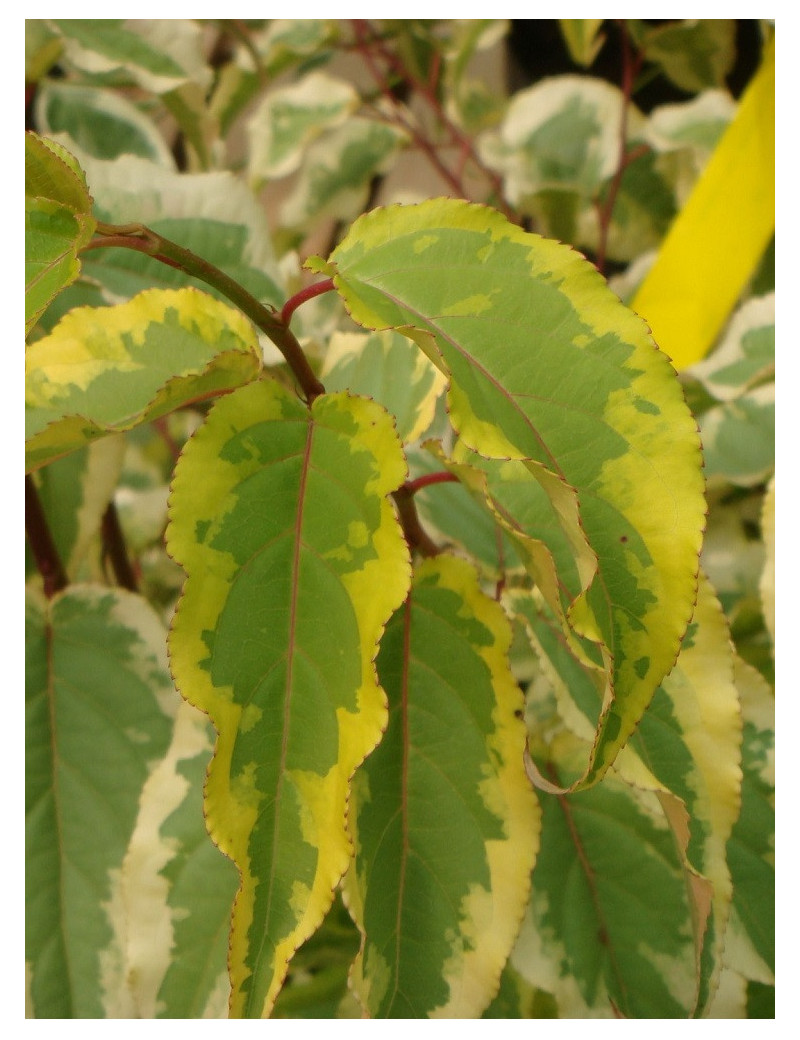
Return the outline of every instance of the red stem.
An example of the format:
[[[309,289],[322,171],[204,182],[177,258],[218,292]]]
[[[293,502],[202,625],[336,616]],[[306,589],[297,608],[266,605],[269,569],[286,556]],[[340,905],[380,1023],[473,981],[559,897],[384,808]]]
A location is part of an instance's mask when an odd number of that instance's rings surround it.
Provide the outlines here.
[[[309,300],[335,289],[333,278],[329,278],[322,282],[308,286],[289,298],[280,312],[280,316],[283,323],[288,326],[295,310],[301,305]]]
[[[423,488],[440,483],[454,482],[458,482],[458,478],[452,473],[448,471],[439,471],[425,474],[411,481],[406,482],[403,486],[408,493],[412,495]]]
[[[404,82],[425,99],[434,112],[439,123],[448,133],[451,143],[458,146],[462,154],[462,169],[467,156],[488,180],[495,194],[497,206],[510,221],[518,223],[519,218],[504,199],[502,177],[486,165],[475,150],[474,143],[448,116],[435,93],[435,85],[438,74],[440,56],[437,51],[429,83],[418,79],[408,68],[399,56],[394,53],[373,35],[369,33],[369,23],[364,20],[352,20],[359,40],[359,48],[385,95],[397,109],[397,103],[380,73],[372,62],[368,47],[372,44],[376,52],[400,78]],[[426,153],[437,168],[464,198],[468,198],[461,177],[443,166],[431,143],[403,120],[404,124],[413,134],[416,142]]]

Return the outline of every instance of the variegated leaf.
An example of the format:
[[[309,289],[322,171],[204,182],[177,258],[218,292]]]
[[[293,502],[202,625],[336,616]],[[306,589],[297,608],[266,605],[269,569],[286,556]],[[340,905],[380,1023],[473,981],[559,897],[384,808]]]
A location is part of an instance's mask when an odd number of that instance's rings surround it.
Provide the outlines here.
[[[212,73],[202,54],[202,28],[187,19],[58,19],[50,21],[63,37],[66,57],[71,63],[90,75],[103,75],[122,68],[140,87],[157,94],[165,94],[178,88],[190,78],[206,88],[210,85]]]
[[[560,1018],[681,1018],[690,1015],[695,1000],[696,968],[685,875],[673,835],[654,793],[637,790],[610,773],[596,787],[571,794],[543,795],[541,847],[533,874],[533,889],[527,917],[512,957],[512,964],[530,984],[554,995]],[[567,787],[587,752],[583,743],[565,734],[555,739],[538,765],[558,787]]]
[[[775,694],[756,668],[736,659],[736,681],[740,694],[743,719],[742,780],[742,809],[729,841],[727,851],[733,883],[733,898],[731,924],[725,950],[725,962],[746,978],[768,986],[775,985],[776,894],[775,879]]]
[[[39,498],[50,528],[58,554],[71,580],[76,580],[90,545],[99,532],[103,515],[112,499],[121,473],[125,449],[124,438],[120,436],[109,436],[53,462],[37,471],[34,478]]]
[[[230,989],[227,970],[228,932],[232,905],[239,879],[234,865],[213,845],[205,826],[202,809],[204,776],[213,750],[213,731],[206,717],[185,702],[179,702],[170,747],[142,789],[137,821],[122,868],[122,893],[127,921],[125,961],[137,1018],[148,1019],[159,1017],[192,1019],[226,1017]]]
[[[352,773],[379,741],[386,721],[385,697],[377,682],[373,659],[383,626],[405,595],[409,579],[407,550],[387,495],[405,479],[405,461],[389,415],[373,402],[344,394],[319,396],[309,411],[293,394],[270,381],[242,388],[217,403],[180,458],[173,483],[167,548],[188,574],[170,638],[171,667],[182,695],[209,714],[219,734],[206,788],[205,810],[211,837],[239,867],[241,883],[234,910],[229,963],[232,982],[231,1015],[254,1018],[270,1013],[294,952],[319,926],[351,855],[344,817]]]
[[[741,724],[739,699],[734,679],[734,657],[726,620],[708,581],[701,576],[697,605],[676,666],[657,691],[628,746],[619,754],[613,772],[638,789],[653,792],[659,799],[674,835],[685,873],[696,949],[697,996],[693,1011],[696,1016],[705,1014],[718,984],[732,892],[731,878],[726,859],[726,845],[740,810],[741,762]],[[508,601],[518,615],[525,618],[566,726],[585,739],[591,739],[599,692],[591,672],[571,656],[559,632],[543,612],[537,611],[532,597],[518,592]]]
[[[617,169],[619,149],[619,130],[623,99],[621,91],[604,80],[573,75],[563,75],[546,79],[514,94],[499,131],[485,136],[481,146],[484,157],[503,174],[507,198],[515,205],[524,205],[532,196],[545,191],[569,191],[588,199],[595,197],[601,186]],[[635,106],[629,104],[627,129],[630,138],[640,137],[645,118]]]
[[[100,159],[112,159],[123,154],[134,154],[152,160],[167,168],[174,169],[174,160],[164,138],[157,130],[152,120],[147,119],[137,107],[123,95],[95,87],[47,80],[40,87],[35,101],[36,125],[47,135],[66,134],[79,146]]]
[[[128,154],[113,160],[100,160],[74,146],[92,188],[97,216],[108,223],[141,222],[223,270],[259,300],[280,308],[286,298],[264,210],[244,183],[229,171],[202,173],[178,173],[152,161]],[[108,302],[116,303],[151,287],[173,288],[198,285],[193,278],[138,251],[125,249],[97,249],[83,255],[84,272],[103,285]],[[203,284],[203,290],[224,300],[213,287]]]
[[[37,1018],[131,1017],[133,1004],[125,969],[126,924],[121,877],[125,852],[136,822],[139,797],[149,773],[168,747],[172,715],[178,703],[167,668],[164,628],[146,601],[122,590],[76,585],[45,603],[31,595],[26,608],[26,959],[29,966],[32,1013]]]
[[[58,293],[77,279],[81,269],[78,252],[91,239],[95,226],[95,220],[91,213],[92,203],[83,173],[74,158],[58,144],[28,132],[25,137],[25,285],[26,336],[30,333],[49,304]]]
[[[250,145],[248,153],[248,174],[256,188],[271,180],[286,176],[299,168],[307,146],[324,131],[341,125],[359,105],[359,97],[353,86],[343,80],[334,78],[322,72],[312,72],[294,83],[274,89],[266,94],[248,121]]]
[[[762,507],[761,524],[761,532],[763,543],[765,547],[765,560],[759,584],[763,616],[774,647],[775,639],[775,508],[776,491],[775,477],[773,476],[766,490]]]
[[[559,19],[560,28],[571,57],[578,64],[586,68],[592,64],[602,46],[606,38],[598,33],[603,23],[603,19]]]
[[[195,289],[145,291],[129,302],[115,307],[79,308],[66,315],[50,335],[33,343],[26,352],[26,467],[28,472],[101,436],[125,430],[187,404],[226,391],[256,377],[261,369],[261,355],[253,326],[236,310]]]
[[[355,846],[355,862],[345,881],[345,899],[365,937],[352,974],[356,995],[373,1018],[478,1017],[496,993],[501,972],[513,945],[529,893],[529,877],[538,845],[539,811],[521,762],[526,730],[521,719],[522,697],[507,664],[512,631],[500,607],[481,592],[474,569],[464,561],[443,555],[419,564],[407,602],[387,626],[378,660],[379,674],[389,695],[389,724],[382,743],[355,776],[351,820]]]
[[[280,209],[280,225],[289,228],[303,227],[310,221],[332,216],[342,220],[353,219],[362,209],[367,198],[371,179],[386,168],[405,136],[393,126],[354,115],[341,126],[326,133],[309,147],[295,187]]]
[[[408,338],[392,331],[369,334],[336,332],[331,337],[320,376],[329,391],[348,389],[355,393],[371,397],[385,407],[395,417],[398,433],[404,443],[415,441],[427,430],[433,419],[437,400],[444,390],[445,382],[443,375],[418,349]]]
[[[647,59],[659,64],[669,79],[682,90],[692,93],[711,87],[723,86],[735,60],[736,50],[735,36],[736,24],[733,19],[685,19],[651,29],[642,38],[642,48]]]
[[[449,378],[448,405],[452,422],[465,447],[492,461],[489,468],[502,475],[505,466],[528,470],[550,499],[551,514],[572,557],[577,586],[566,573],[567,619],[577,635],[596,643],[603,657],[606,682],[596,741],[581,786],[597,781],[630,735],[655,690],[673,664],[694,604],[697,566],[705,509],[698,432],[671,367],[650,339],[646,326],[620,303],[591,265],[566,247],[523,232],[493,210],[439,198],[416,206],[392,206],[360,217],[326,263],[314,258],[308,265],[331,275],[354,320],[373,329],[395,327],[410,335]],[[522,533],[542,543],[547,540],[534,529]],[[562,577],[547,560],[551,584]],[[499,515],[505,504],[493,486]]]

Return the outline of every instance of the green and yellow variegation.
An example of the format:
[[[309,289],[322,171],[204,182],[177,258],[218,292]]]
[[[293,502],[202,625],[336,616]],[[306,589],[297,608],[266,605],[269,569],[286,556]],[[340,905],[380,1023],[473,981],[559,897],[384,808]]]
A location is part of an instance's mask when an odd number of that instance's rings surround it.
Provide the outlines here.
[[[322,395],[309,408],[274,382],[258,382],[221,399],[185,450],[176,469],[171,498],[168,549],[189,575],[170,636],[171,666],[181,694],[209,714],[219,734],[206,788],[205,814],[213,840],[236,862],[242,879],[234,910],[229,961],[232,985],[231,1015],[253,1018],[269,1014],[295,951],[319,926],[352,854],[344,822],[351,775],[379,740],[386,723],[386,702],[375,672],[376,645],[387,619],[404,598],[409,579],[408,551],[387,496],[404,480],[405,460],[389,415],[373,402],[346,394]]]
[[[331,275],[353,318],[369,328],[398,328],[413,337],[449,379],[448,401],[451,420],[465,447],[489,461],[487,468],[497,475],[490,492],[498,513],[504,513],[503,467],[513,462],[527,469],[549,497],[581,582],[566,611],[576,634],[598,645],[607,679],[596,741],[581,786],[597,781],[634,728],[659,682],[672,666],[693,608],[705,507],[699,438],[673,369],[654,344],[643,321],[621,304],[591,265],[571,249],[520,230],[494,210],[449,199],[436,199],[416,205],[387,207],[360,217],[326,263],[315,258],[309,265]],[[547,542],[535,528],[521,534]]]

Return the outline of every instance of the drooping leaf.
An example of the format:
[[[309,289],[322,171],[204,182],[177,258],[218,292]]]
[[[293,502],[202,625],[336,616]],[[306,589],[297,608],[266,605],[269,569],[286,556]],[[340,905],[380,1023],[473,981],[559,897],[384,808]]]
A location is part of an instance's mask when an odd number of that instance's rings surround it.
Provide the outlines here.
[[[697,1002],[693,1013],[704,1014],[718,984],[731,898],[731,881],[726,859],[726,845],[740,810],[741,768],[741,724],[739,699],[734,681],[734,654],[725,617],[707,579],[701,575],[697,605],[676,665],[658,689],[631,740],[615,761],[614,772],[637,789],[651,791],[659,798],[674,835],[686,875],[696,947]],[[570,731],[585,739],[591,739],[599,695],[594,671],[571,655],[556,625],[530,594],[511,592],[510,606],[528,625],[543,671],[553,689],[561,718]]]
[[[391,206],[360,218],[326,263],[315,258],[308,265],[331,275],[354,320],[370,328],[402,328],[449,377],[448,406],[452,422],[465,447],[490,461],[486,467],[501,477],[490,488],[497,515],[504,515],[503,476],[506,467],[530,471],[531,483],[544,488],[579,580],[571,589],[564,616],[578,635],[597,644],[603,656],[606,685],[594,749],[581,785],[597,781],[632,731],[655,690],[673,664],[694,603],[698,555],[705,512],[699,443],[695,424],[668,361],[655,347],[644,324],[617,300],[591,265],[567,248],[521,231],[491,209],[439,198],[416,206]],[[536,530],[522,530],[523,538],[540,539]]]
[[[359,933],[338,895],[321,927],[298,952],[291,963],[286,982],[278,997],[271,1017],[284,1019],[360,1017],[361,1011],[348,988],[348,973],[359,947]]]
[[[164,628],[144,599],[121,590],[75,585],[46,604],[33,595],[26,605],[26,957],[31,975],[32,1013],[39,1018],[129,1017],[133,1009],[123,962],[126,936],[121,890],[123,858],[136,821],[139,798],[149,772],[168,747],[171,715],[177,703],[166,664]]]
[[[641,786],[647,785],[633,763],[635,755],[657,779],[656,789],[674,833],[687,873],[687,888],[692,902],[697,958],[697,1000],[692,1014],[703,1016],[718,986],[733,888],[725,849],[741,808],[741,706],[735,682],[735,657],[724,615],[707,579],[701,576],[697,605],[677,663],[656,694],[628,748],[622,751],[616,767],[622,776]]]
[[[226,1017],[229,991],[227,968],[228,933],[231,909],[239,879],[234,865],[213,844],[206,829],[202,812],[203,784],[213,745],[213,733],[207,719],[184,701],[179,703],[170,747],[142,789],[138,818],[123,865],[123,894],[127,923],[125,961],[138,1019]]]
[[[347,903],[365,937],[352,974],[356,994],[372,1018],[478,1017],[494,996],[524,911],[538,838],[539,811],[521,762],[526,730],[520,716],[523,698],[507,664],[512,632],[500,607],[481,593],[475,572],[465,561],[443,555],[418,565],[406,605],[393,617],[382,640],[377,669],[389,696],[389,723],[383,741],[355,776],[350,822],[355,842],[354,866],[345,880]]]
[[[533,891],[527,915],[511,963],[530,984],[554,995],[561,1018],[682,1018],[690,1014],[695,998],[695,960],[684,874],[674,840],[655,795],[624,783],[610,773],[594,788],[565,795],[543,794],[541,847],[533,874]],[[587,752],[582,744],[564,735],[550,746],[548,758],[538,764],[562,787],[568,786],[568,773],[577,771]]]
[[[462,548],[495,581],[501,580],[507,573],[523,569],[514,544],[500,522],[484,505],[483,500],[472,495],[464,483],[457,481],[422,489],[415,494],[415,502],[419,515],[427,525],[432,525],[438,541],[446,546]],[[440,471],[447,466],[440,447],[435,441],[424,444],[428,452],[408,452],[413,477]]]
[[[726,130],[691,195],[673,223],[655,261],[634,298],[632,307],[647,320],[658,343],[680,369],[701,360],[712,346],[769,244],[775,228],[775,141],[774,137],[775,61],[774,40],[766,46],[760,68],[743,95],[734,120]]]
[[[221,399],[186,448],[177,467],[171,499],[168,550],[188,574],[170,638],[171,665],[182,695],[209,714],[219,734],[206,788],[205,812],[212,838],[239,866],[241,883],[234,910],[229,963],[232,981],[231,1014],[239,1018],[269,1014],[294,952],[319,926],[351,855],[344,823],[350,777],[379,740],[386,721],[386,705],[373,665],[377,641],[392,611],[401,603],[409,583],[407,550],[386,495],[403,482],[406,464],[389,415],[373,402],[344,394],[322,395],[309,410],[293,395],[274,382],[258,382]]]
[[[320,377],[329,391],[348,389],[355,393],[371,397],[383,405],[395,418],[399,435],[404,443],[416,440],[427,430],[433,418],[437,399],[443,391],[445,381],[440,371],[405,337],[391,331],[367,335],[359,333],[335,332],[331,337]]]
[[[254,330],[240,313],[196,289],[146,291],[127,303],[115,307],[81,308],[68,313],[50,335],[33,343],[26,352],[26,468],[28,472],[105,434],[125,430],[193,401],[231,389],[256,377],[261,367],[261,356]]]

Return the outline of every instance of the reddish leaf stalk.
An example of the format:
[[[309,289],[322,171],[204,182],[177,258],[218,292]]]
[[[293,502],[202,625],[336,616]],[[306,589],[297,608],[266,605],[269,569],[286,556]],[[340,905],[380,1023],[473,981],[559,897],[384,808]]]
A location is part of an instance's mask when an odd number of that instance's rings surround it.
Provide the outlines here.
[[[426,474],[405,483],[402,488],[411,495],[426,487],[437,484],[451,482],[458,482],[458,478],[452,473],[448,471],[439,471]]]
[[[439,555],[440,549],[430,537],[421,525],[413,499],[413,495],[404,484],[393,495],[403,532],[410,549],[418,551],[424,558]]]
[[[309,300],[335,289],[333,278],[329,278],[322,282],[311,285],[301,290],[289,299],[285,304],[280,313],[281,321],[288,326],[295,310],[301,305]]]
[[[68,585],[68,578],[48,525],[47,520],[36,487],[30,474],[27,474],[25,480],[25,529],[37,568],[42,577],[45,596],[49,599]]]
[[[302,348],[275,308],[265,306],[220,269],[141,224],[109,225],[98,222],[97,231],[101,237],[93,239],[84,249],[115,246],[137,250],[173,267],[178,267],[187,274],[213,286],[244,313],[280,350],[301,387],[308,405],[325,391],[324,385],[317,379]]]

